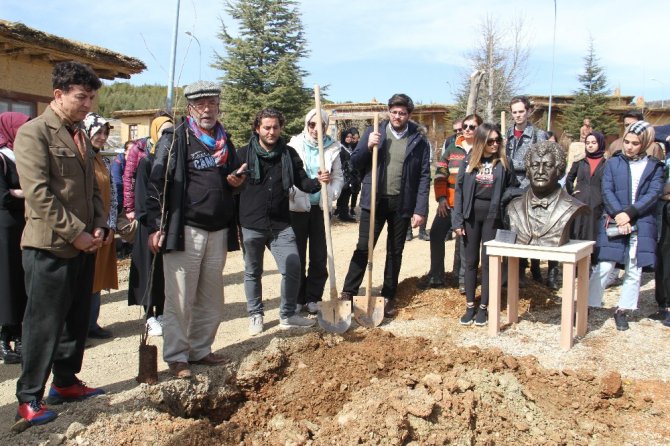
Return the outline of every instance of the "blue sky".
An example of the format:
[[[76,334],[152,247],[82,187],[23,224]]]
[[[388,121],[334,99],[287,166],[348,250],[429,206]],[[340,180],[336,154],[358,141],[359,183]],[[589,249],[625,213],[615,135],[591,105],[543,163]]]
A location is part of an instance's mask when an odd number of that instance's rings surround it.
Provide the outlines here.
[[[306,86],[329,85],[328,98],[335,101],[368,101],[374,97],[383,101],[395,92],[406,92],[418,103],[452,103],[462,75],[471,71],[465,55],[479,43],[479,22],[488,14],[504,31],[519,17],[524,20],[531,53],[527,69],[526,94],[549,94],[551,86],[552,46],[554,15],[554,0],[481,0],[474,2],[427,0],[418,1],[302,0],[299,4],[310,54],[301,64],[310,73],[305,82]],[[606,70],[610,89],[620,88],[623,95],[644,96],[646,100],[670,99],[670,60],[665,46],[670,5],[667,0],[646,0],[634,8],[629,0],[557,0],[556,50],[553,95],[570,94],[579,87],[576,77],[583,69],[583,61],[591,35],[601,64]],[[134,84],[167,84],[171,42],[176,13],[176,0],[118,0],[103,2],[72,0],[65,2],[30,0],[1,0],[0,18],[19,22],[52,34],[104,47],[142,60],[149,68],[129,81]],[[223,73],[210,67],[215,52],[224,53],[223,45],[217,37],[222,21],[234,28],[234,22],[225,14],[223,1],[181,0],[177,55],[176,84],[184,85],[199,79],[201,69],[203,79],[215,79]],[[202,53],[201,63],[197,44],[185,31],[191,32],[200,42]]]

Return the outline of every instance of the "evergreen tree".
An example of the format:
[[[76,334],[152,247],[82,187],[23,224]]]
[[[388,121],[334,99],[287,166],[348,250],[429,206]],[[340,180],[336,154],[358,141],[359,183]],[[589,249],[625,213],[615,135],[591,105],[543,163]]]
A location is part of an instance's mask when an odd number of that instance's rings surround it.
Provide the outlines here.
[[[306,42],[296,2],[292,0],[240,0],[226,2],[226,11],[238,24],[239,31],[234,37],[223,22],[219,37],[224,43],[226,55],[218,55],[214,67],[220,68],[224,73],[222,77],[222,111],[225,115],[225,126],[238,146],[248,141],[255,114],[264,107],[272,107],[282,112],[287,120],[283,132],[285,137],[300,132],[304,125],[304,114],[312,107],[311,90],[303,87],[303,78],[307,73],[298,66],[300,59],[307,55]]]
[[[584,59],[584,72],[577,77],[582,87],[575,92],[574,100],[565,110],[563,116],[563,126],[565,131],[575,139],[579,139],[580,129],[585,118],[590,119],[592,128],[606,135],[618,133],[618,126],[614,117],[607,113],[610,92],[607,88],[607,79],[604,69],[599,66],[592,39],[589,43],[588,52]]]

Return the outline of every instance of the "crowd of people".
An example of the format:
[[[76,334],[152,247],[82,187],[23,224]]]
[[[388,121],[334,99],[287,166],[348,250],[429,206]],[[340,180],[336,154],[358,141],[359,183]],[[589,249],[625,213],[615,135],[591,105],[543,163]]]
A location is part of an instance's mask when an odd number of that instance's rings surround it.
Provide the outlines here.
[[[634,111],[624,116],[625,134],[608,149],[604,137],[586,119],[580,133],[585,148],[566,173],[565,152],[552,135],[531,124],[532,105],[525,96],[514,97],[509,104],[513,124],[506,132],[474,113],[456,120],[442,150],[434,152],[421,126],[411,119],[415,104],[406,94],[394,94],[388,101],[388,117],[376,127],[342,129],[339,141],[327,135],[329,115],[315,108],[305,114],[303,132],[290,138],[283,134],[285,116],[273,107],[257,111],[249,141],[237,150],[220,119],[220,86],[201,80],[185,87],[186,114],[180,117],[159,113],[150,124],[150,136],[126,143],[124,153],[110,159],[101,155],[112,128],[106,118],[90,111],[101,82],[89,66],[75,62],[61,62],[53,69],[54,100],[35,118],[13,112],[0,113],[0,353],[5,364],[22,363],[16,394],[19,404],[15,420],[32,425],[47,423],[58,415],[45,404],[46,383],[53,376],[46,400],[50,404],[81,400],[105,393],[78,380],[87,339],[113,336],[98,324],[101,290],[118,288],[117,250],[132,252],[127,303],[143,306],[148,336],[163,336],[163,358],[174,378],[191,378],[191,364],[218,365],[226,360],[211,350],[223,314],[224,272],[228,251],[244,251],[244,287],[251,336],[264,332],[263,257],[268,248],[281,275],[279,329],[313,327],[328,276],[324,212],[333,212],[341,222],[357,222],[359,232],[339,298],[350,301],[359,293],[367,265],[370,233],[375,245],[384,226],[387,232],[383,287],[384,317],[393,317],[405,243],[416,226],[430,243],[430,269],[421,287],[446,288],[445,242],[454,237],[453,283],[466,298],[461,325],[485,326],[488,320],[488,259],[484,243],[495,238],[497,230],[507,228],[508,208],[529,186],[530,171],[548,168],[564,179],[560,194],[568,194],[591,210],[573,220],[571,238],[595,241],[588,305],[601,307],[603,291],[617,276],[617,265],[625,268],[621,296],[613,315],[617,330],[628,330],[627,313],[637,308],[642,269],[656,267],[657,318],[670,327],[670,206],[665,150],[655,142],[653,127]],[[529,264],[532,278],[555,290],[559,288],[558,262],[549,262],[546,282],[537,260],[519,262],[521,287]],[[428,237],[425,228],[428,217],[432,157],[436,154],[433,187],[437,208]],[[546,209],[556,192],[536,204]],[[377,171],[372,173],[373,150],[378,150]],[[376,178],[377,199],[372,203],[372,178]],[[475,293],[481,264],[481,293]],[[373,207],[376,219],[370,228]]]

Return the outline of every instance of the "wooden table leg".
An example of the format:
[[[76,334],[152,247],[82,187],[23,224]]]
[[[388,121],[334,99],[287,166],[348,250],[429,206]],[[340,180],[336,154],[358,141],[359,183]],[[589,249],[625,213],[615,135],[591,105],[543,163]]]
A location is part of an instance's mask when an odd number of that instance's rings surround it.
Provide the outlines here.
[[[519,258],[515,257],[508,257],[508,266],[507,289],[507,303],[508,323],[514,323],[518,322],[518,312],[519,290]]]
[[[575,263],[563,262],[563,284],[561,320],[561,324],[560,345],[563,350],[569,350],[573,344],[573,318],[575,306],[574,298],[575,296],[575,286],[574,288],[576,267]]]
[[[581,337],[585,335],[587,330],[588,294],[589,284],[589,277],[590,255],[578,261],[577,268],[578,273],[576,315],[576,335]]]
[[[497,336],[500,331],[500,319],[501,297],[501,291],[502,271],[501,267],[502,259],[500,256],[489,256],[489,311],[488,330],[489,336]]]

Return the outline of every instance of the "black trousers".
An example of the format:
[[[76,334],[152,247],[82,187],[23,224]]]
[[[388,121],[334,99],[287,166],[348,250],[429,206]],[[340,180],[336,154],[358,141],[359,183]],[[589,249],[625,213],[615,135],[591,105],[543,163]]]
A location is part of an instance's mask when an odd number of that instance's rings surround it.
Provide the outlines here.
[[[95,256],[81,253],[76,257],[67,259],[57,257],[47,251],[35,249],[24,249],[22,256],[28,300],[23,322],[23,335],[22,372],[17,382],[16,396],[20,403],[42,399],[49,374],[53,371],[55,385],[61,387],[69,386],[77,382],[76,374],[81,370],[85,344],[89,325],[90,301],[95,263]]]
[[[323,213],[319,205],[312,205],[309,212],[291,212],[291,225],[294,231],[301,265],[300,287],[297,302],[299,304],[304,305],[308,302],[316,302],[322,300],[325,284],[328,277],[327,264],[327,251]],[[308,269],[306,257],[309,244],[309,266]]]
[[[656,254],[655,281],[655,298],[660,308],[670,308],[670,202],[664,202],[661,212],[661,236],[657,246]]]
[[[387,251],[384,272],[384,281],[382,289],[382,296],[393,300],[396,292],[407,230],[410,224],[410,217],[401,217],[397,209],[399,197],[392,197],[382,197],[376,209],[374,235],[374,241],[375,245],[385,224],[387,227]],[[362,209],[359,227],[359,235],[357,245],[352,257],[343,287],[343,291],[357,295],[366,270],[368,258],[368,247],[370,220],[370,212]]]
[[[442,281],[444,280],[445,268],[445,240],[447,235],[451,230],[451,216],[449,211],[445,217],[436,214],[433,220],[430,230],[430,269],[429,276],[435,280]]]
[[[488,305],[489,297],[489,258],[483,243],[491,240],[495,238],[496,230],[502,226],[500,221],[486,218],[490,204],[490,200],[483,200],[475,199],[470,217],[464,223],[465,234],[464,238],[464,250],[463,254],[466,264],[464,277],[466,296],[466,301],[470,303],[474,302],[478,267],[480,260],[480,251],[481,253],[482,275],[481,298],[481,305]]]
[[[336,202],[336,208],[338,211],[338,213],[344,212],[345,214],[349,214],[349,201],[352,194],[351,189],[348,185],[343,187],[339,196]]]

